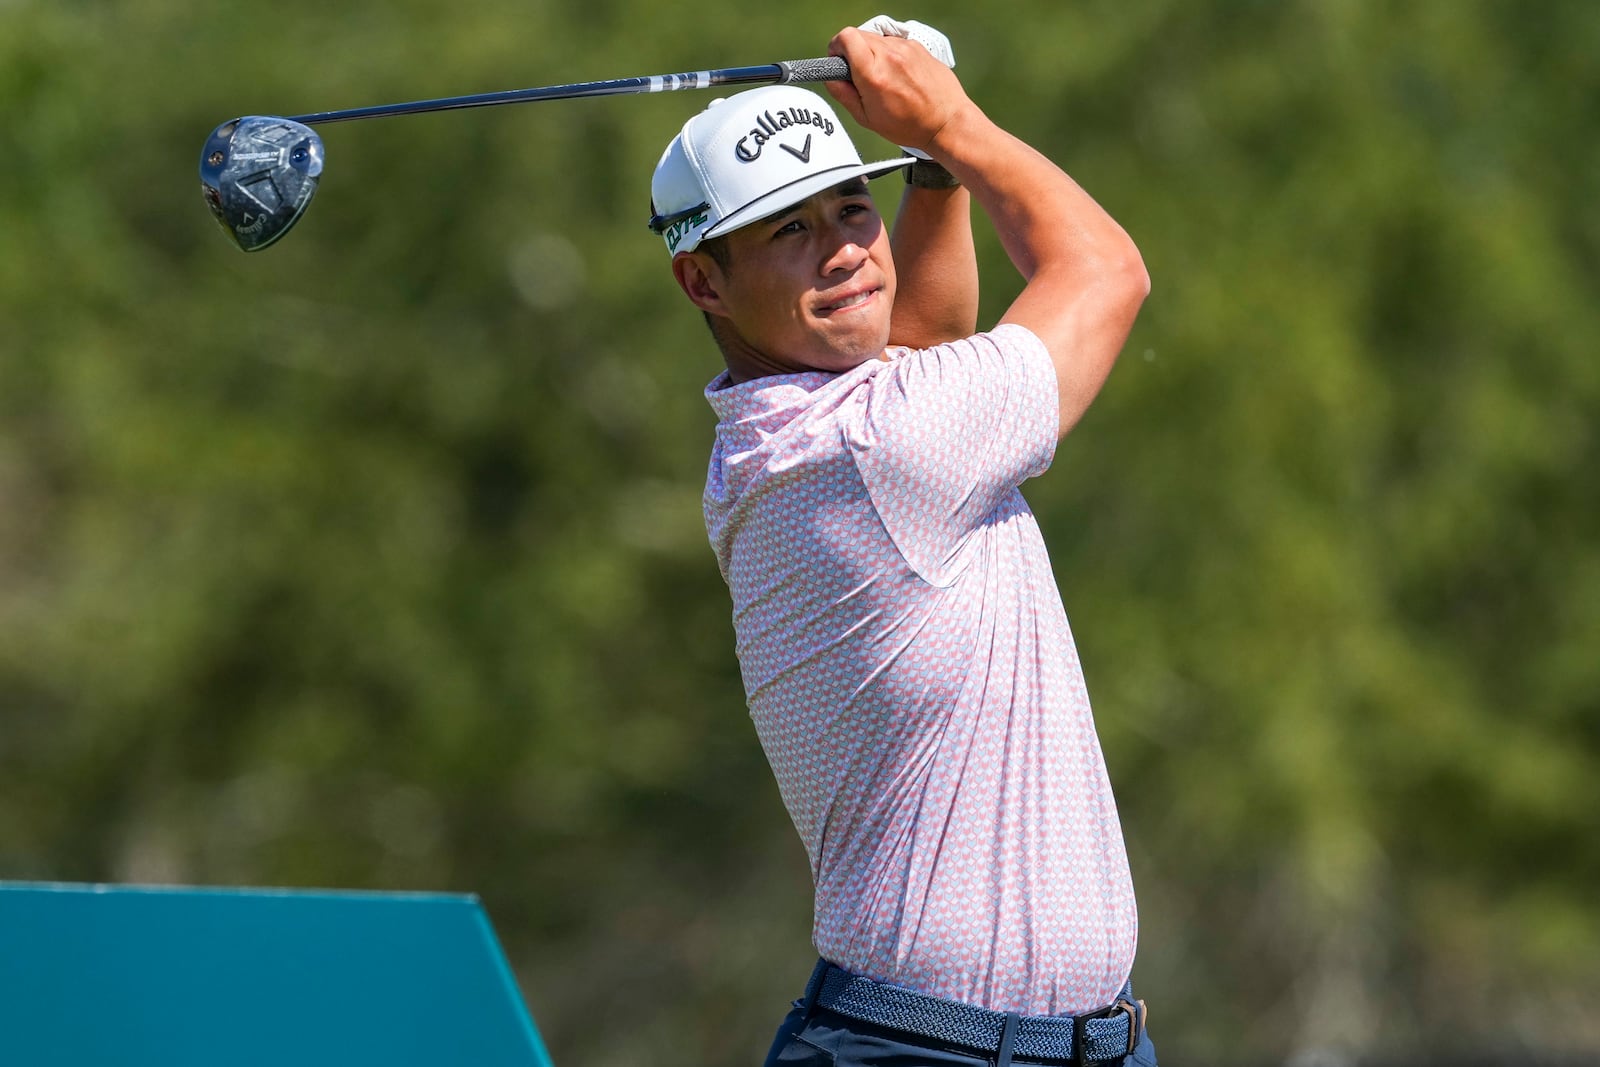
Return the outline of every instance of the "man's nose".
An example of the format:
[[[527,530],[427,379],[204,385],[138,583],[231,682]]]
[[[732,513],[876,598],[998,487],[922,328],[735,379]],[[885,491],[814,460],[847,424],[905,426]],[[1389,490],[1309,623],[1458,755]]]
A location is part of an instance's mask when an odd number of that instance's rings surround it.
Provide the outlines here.
[[[839,236],[822,265],[822,273],[826,275],[841,271],[851,272],[857,269],[866,261],[868,254],[867,250],[852,239]]]

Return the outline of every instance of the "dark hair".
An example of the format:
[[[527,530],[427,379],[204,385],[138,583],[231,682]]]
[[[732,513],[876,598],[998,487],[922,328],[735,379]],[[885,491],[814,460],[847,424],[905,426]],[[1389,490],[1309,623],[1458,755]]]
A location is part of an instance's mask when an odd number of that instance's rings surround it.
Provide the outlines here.
[[[731,266],[731,252],[726,234],[714,238],[703,240],[698,246],[698,250],[706,252],[717,264],[724,274],[729,273]]]
[[[725,276],[731,271],[731,251],[725,234],[720,236],[702,241],[697,247],[696,251],[703,251],[709,255]],[[709,312],[702,312],[707,325],[711,330],[714,338],[718,337],[713,317]],[[718,338],[719,346],[722,341]]]

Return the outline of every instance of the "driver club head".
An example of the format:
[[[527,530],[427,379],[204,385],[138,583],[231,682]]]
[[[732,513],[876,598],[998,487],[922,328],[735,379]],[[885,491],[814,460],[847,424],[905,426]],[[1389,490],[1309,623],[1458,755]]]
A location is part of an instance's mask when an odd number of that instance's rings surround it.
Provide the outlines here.
[[[323,166],[323,145],[318,135],[307,125],[282,118],[266,116],[244,116],[219,125],[209,137],[202,152],[199,168],[203,196],[220,225],[243,252],[265,249],[284,235],[298,220],[313,198]]]

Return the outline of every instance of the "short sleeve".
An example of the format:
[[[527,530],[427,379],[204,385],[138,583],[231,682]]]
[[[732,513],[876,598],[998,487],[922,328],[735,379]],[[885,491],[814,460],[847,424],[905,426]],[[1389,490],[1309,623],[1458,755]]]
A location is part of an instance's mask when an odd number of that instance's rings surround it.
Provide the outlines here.
[[[901,553],[926,581],[942,586],[952,579],[955,560],[972,532],[982,526],[1023,481],[1049,468],[1059,434],[1059,400],[1055,368],[1043,343],[1022,325],[1006,324],[989,333],[901,356],[870,379],[840,426],[877,513]]]

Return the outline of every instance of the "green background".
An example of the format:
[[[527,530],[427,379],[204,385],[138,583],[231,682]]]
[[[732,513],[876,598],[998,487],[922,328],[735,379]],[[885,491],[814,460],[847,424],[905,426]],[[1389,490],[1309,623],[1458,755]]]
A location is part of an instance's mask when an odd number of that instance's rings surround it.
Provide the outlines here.
[[[225,119],[822,55],[833,31],[878,12],[856,6],[372,0],[271,5],[0,0],[0,878],[445,890],[481,893],[560,1066],[756,1062],[810,965],[808,871],[745,716],[726,597],[699,520],[712,417],[700,393],[720,363],[644,224],[650,168],[705,93],[537,104],[322,127],[328,165],[317,200],[287,240],[253,257],[234,250],[201,203],[195,166],[206,134]],[[947,31],[968,90],[994,118],[1059,161],[1124,224],[1142,248],[1155,288],[1103,395],[1029,492],[1078,638],[1123,817],[1143,913],[1138,979],[1165,1063],[1379,1062],[1417,1051],[1600,1052],[1600,204],[1600,9],[1585,1],[1024,1],[988,7],[938,1],[889,11]],[[980,226],[987,325],[1019,289],[995,239]],[[867,157],[892,148],[860,133]]]

